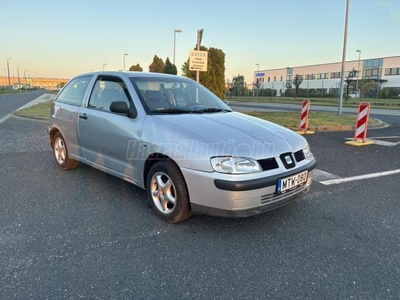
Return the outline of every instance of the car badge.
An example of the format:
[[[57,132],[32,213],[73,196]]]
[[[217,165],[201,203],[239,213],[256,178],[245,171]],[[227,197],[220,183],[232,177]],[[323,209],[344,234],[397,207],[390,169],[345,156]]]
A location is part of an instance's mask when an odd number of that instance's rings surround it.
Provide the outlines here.
[[[293,162],[290,156],[288,155],[284,157],[286,158],[285,159],[288,165],[293,164]]]

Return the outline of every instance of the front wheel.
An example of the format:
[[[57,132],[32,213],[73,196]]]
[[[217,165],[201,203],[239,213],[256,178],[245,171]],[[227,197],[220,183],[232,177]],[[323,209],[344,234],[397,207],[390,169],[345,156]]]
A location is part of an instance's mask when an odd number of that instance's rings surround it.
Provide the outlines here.
[[[190,217],[191,213],[189,205],[189,197],[185,181],[181,172],[177,165],[172,161],[160,161],[155,163],[150,170],[147,177],[147,193],[154,213],[160,218],[169,223],[178,223]]]
[[[56,162],[59,167],[64,170],[68,170],[76,168],[78,166],[79,162],[75,160],[70,159],[68,153],[67,146],[63,137],[61,133],[57,132],[54,137],[53,144],[53,152],[55,159]]]

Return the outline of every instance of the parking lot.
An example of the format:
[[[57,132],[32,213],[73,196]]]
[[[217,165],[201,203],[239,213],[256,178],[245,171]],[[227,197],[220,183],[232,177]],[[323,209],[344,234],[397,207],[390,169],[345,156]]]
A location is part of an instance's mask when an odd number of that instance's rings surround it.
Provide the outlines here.
[[[306,136],[318,161],[316,180],[307,196],[291,205],[252,218],[236,219],[195,216],[181,224],[169,225],[155,217],[147,203],[145,192],[128,183],[86,166],[81,166],[73,171],[61,171],[55,165],[46,133],[46,122],[11,117],[0,124],[0,207],[2,214],[0,221],[0,299],[184,299],[397,299],[400,292],[399,236],[400,150],[399,124],[368,132],[377,141],[387,142],[364,147],[352,147],[345,144],[346,139],[352,137],[353,132],[329,132]]]

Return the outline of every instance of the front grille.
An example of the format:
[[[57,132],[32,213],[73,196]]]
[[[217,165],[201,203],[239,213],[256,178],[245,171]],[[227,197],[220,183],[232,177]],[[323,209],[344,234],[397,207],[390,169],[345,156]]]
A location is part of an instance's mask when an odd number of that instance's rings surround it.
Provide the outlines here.
[[[279,168],[278,164],[275,158],[267,158],[269,159],[264,159],[258,160],[258,162],[264,171],[275,169]]]
[[[281,201],[296,194],[301,192],[309,187],[309,184],[307,183],[302,186],[290,191],[286,192],[287,193],[276,195],[278,194],[272,194],[261,196],[261,205],[264,205],[274,203],[280,201]]]
[[[297,162],[299,162],[305,159],[304,153],[303,150],[300,150],[296,152],[295,151],[294,156]]]

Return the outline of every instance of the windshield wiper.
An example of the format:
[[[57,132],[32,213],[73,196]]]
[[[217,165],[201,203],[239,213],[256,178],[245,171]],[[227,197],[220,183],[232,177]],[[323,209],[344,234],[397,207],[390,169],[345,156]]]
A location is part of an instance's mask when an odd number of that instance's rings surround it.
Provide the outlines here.
[[[206,108],[198,110],[194,110],[191,112],[196,113],[205,113],[222,112],[230,112],[232,111],[227,109],[215,108],[210,107]]]
[[[178,108],[166,108],[162,109],[157,109],[149,111],[152,113],[167,114],[178,114],[189,113],[191,112],[187,110],[183,110]]]

